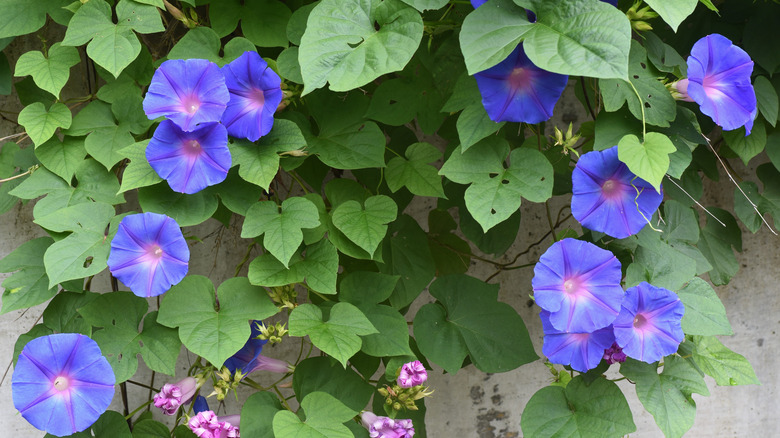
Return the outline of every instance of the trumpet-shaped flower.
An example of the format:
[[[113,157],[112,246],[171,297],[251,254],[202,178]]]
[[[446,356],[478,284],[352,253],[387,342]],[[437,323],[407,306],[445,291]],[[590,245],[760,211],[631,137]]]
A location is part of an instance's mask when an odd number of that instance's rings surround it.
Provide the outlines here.
[[[207,401],[206,398],[201,395],[198,395],[193,402],[193,412],[196,414],[201,413],[199,412],[209,411],[210,409]]]
[[[213,411],[207,410],[198,413],[190,418],[187,424],[191,431],[199,438],[240,438],[239,423],[239,415],[234,415],[223,417],[217,417]]]
[[[626,355],[643,362],[652,363],[659,360],[665,356],[676,352],[684,337],[681,325],[681,320],[685,310],[683,304],[674,292],[642,282],[638,285],[628,289],[619,315],[613,324],[616,341]]]
[[[188,271],[189,249],[178,224],[171,218],[165,215],[153,213],[143,213],[124,217],[120,223],[119,228],[111,243],[108,266],[112,274],[128,287],[136,296],[149,297],[160,295],[182,280]]]
[[[236,353],[225,361],[224,365],[232,374],[239,370],[244,376],[255,371],[268,371],[278,373],[284,373],[292,371],[294,368],[284,361],[268,357],[261,355],[263,345],[267,343],[267,340],[257,338],[262,332],[259,328],[260,321],[252,321],[251,324],[252,329],[250,337],[242,348]]]
[[[411,388],[423,384],[427,379],[427,371],[420,361],[415,361],[404,364],[397,379],[397,384],[403,388]]]
[[[532,284],[535,302],[543,309],[550,312],[549,319],[552,326],[559,331],[571,333],[589,333],[609,325],[613,322],[619,313],[625,293],[620,285],[621,275],[621,264],[611,252],[600,248],[588,242],[567,238],[552,245],[540,258],[534,269]]]
[[[66,436],[88,429],[109,406],[115,391],[115,375],[107,360],[102,354],[96,342],[84,335],[69,333],[47,335],[29,341],[19,355],[12,379],[12,392],[14,406],[28,422],[37,428],[55,436]]]
[[[222,68],[230,95],[226,110],[222,118],[222,122],[227,128],[229,134],[235,137],[256,141],[271,130],[274,119],[274,114],[283,97],[280,78],[255,51],[247,51],[238,58]]]
[[[370,412],[364,411],[361,415],[361,421],[363,425],[369,432],[369,438],[412,438],[415,433],[412,420],[408,419],[392,419],[388,417],[378,416]]]
[[[520,43],[507,58],[498,64],[474,75],[482,98],[482,102],[491,120],[498,122],[503,121],[537,123],[548,120],[552,115],[553,109],[566,86],[568,80],[567,76],[549,72],[535,66],[527,57]]]
[[[172,190],[182,193],[193,194],[207,187],[224,181],[231,166],[232,158],[227,144],[228,140],[227,132],[224,126],[218,123],[205,123],[190,131],[185,131],[170,120],[164,120],[157,128],[146,149],[146,158],[150,165],[161,178],[166,179]]]
[[[607,234],[616,238],[624,238],[637,233],[644,227],[657,209],[663,199],[662,193],[656,192],[652,185],[634,175],[618,158],[617,146],[601,151],[591,151],[581,156],[572,174],[573,194],[571,202],[572,214],[584,227]]]
[[[190,131],[201,123],[220,121],[230,97],[225,83],[225,79],[218,66],[212,62],[202,59],[190,59],[186,60],[170,60],[163,62],[155,72],[143,102],[143,107],[146,114],[151,120],[162,116],[167,117],[185,131]]]
[[[605,350],[614,343],[615,339],[611,326],[595,330],[591,333],[569,333],[561,331],[552,326],[549,319],[550,313],[543,310],[540,314],[544,332],[543,354],[552,362],[563,365],[570,365],[574,370],[585,372],[597,366],[603,358]]]
[[[167,383],[163,385],[160,392],[154,395],[153,400],[155,407],[160,408],[165,415],[174,415],[180,406],[190,401],[197,390],[198,386],[197,380],[193,377],[187,377],[173,384]]]
[[[699,104],[700,110],[725,130],[733,130],[745,125],[747,135],[751,131],[757,108],[756,94],[750,80],[753,69],[753,62],[748,54],[725,37],[718,34],[712,34],[700,39],[695,43],[687,60],[688,70],[688,78],[676,82],[676,88],[684,100],[694,101]]]

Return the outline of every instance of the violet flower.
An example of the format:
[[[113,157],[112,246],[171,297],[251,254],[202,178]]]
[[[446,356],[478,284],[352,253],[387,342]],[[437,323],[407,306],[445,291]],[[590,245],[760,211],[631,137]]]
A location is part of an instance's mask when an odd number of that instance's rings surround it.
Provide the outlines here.
[[[261,355],[263,346],[268,340],[258,339],[258,335],[262,333],[258,327],[259,321],[253,321],[250,323],[252,330],[250,336],[245,344],[240,350],[225,361],[224,365],[232,374],[239,370],[245,375],[261,370],[279,373],[286,373],[292,370],[291,366],[286,362]]]
[[[617,146],[601,151],[592,151],[582,155],[576,165],[572,175],[573,195],[571,201],[572,214],[584,227],[607,234],[616,238],[624,238],[637,233],[646,225],[663,200],[663,194],[656,192],[652,185],[634,175],[623,162],[619,161]]]
[[[370,412],[364,411],[361,415],[361,421],[363,425],[369,432],[369,438],[412,438],[415,433],[412,420],[408,419],[391,419],[388,417],[378,416]]]
[[[70,435],[87,429],[105,412],[112,400],[115,390],[115,375],[112,368],[101,352],[96,342],[85,335],[72,333],[62,333],[40,337],[29,341],[19,355],[12,379],[12,393],[14,406],[29,423],[39,429],[57,437]]]
[[[178,224],[171,218],[165,215],[153,213],[143,213],[126,216],[121,221],[116,234],[111,243],[110,253],[107,263],[111,273],[131,290],[136,296],[149,297],[160,295],[182,280],[188,271],[189,249]]]
[[[604,351],[603,359],[607,361],[609,364],[620,363],[625,362],[627,356],[623,352],[621,347],[615,342],[612,346]]]
[[[192,131],[199,123],[214,122],[219,122],[230,98],[224,77],[217,65],[207,60],[201,59],[189,59],[185,60],[170,60],[163,62],[155,72],[143,102],[143,107],[146,114],[151,120],[163,116],[170,119],[185,131]]]
[[[474,75],[482,98],[482,102],[491,120],[498,122],[502,121],[523,122],[531,124],[538,123],[548,120],[552,115],[554,107],[566,86],[568,80],[567,76],[549,72],[536,67],[525,54],[521,42],[505,60],[490,68]]]
[[[224,181],[231,166],[232,160],[228,145],[227,129],[222,125],[214,122],[204,123],[190,131],[184,131],[170,120],[164,120],[157,128],[146,149],[146,158],[150,165],[161,178],[165,179],[173,191],[189,194],[196,193],[207,187]]]
[[[411,388],[422,384],[426,381],[428,377],[426,369],[419,360],[417,360],[412,362],[406,363],[401,367],[400,373],[397,379],[397,384],[403,388]]]
[[[217,417],[213,411],[209,410],[198,413],[190,418],[187,424],[190,430],[199,438],[240,438],[240,432],[239,428],[240,422],[240,415],[234,415],[223,417]]]
[[[702,38],[695,43],[687,60],[689,78],[678,81],[675,85],[683,100],[694,101],[700,106],[700,110],[725,130],[734,130],[744,125],[746,134],[750,134],[757,108],[756,94],[751,83],[751,76],[754,64],[747,53],[722,35],[714,34]]]
[[[475,9],[487,2],[487,0],[470,0],[470,1],[472,5]]]
[[[563,365],[570,365],[572,369],[583,373],[598,366],[604,355],[604,350],[614,343],[615,337],[611,326],[595,330],[591,333],[569,333],[561,331],[552,326],[549,319],[550,313],[543,310],[540,314],[544,332],[543,354],[552,362]]]
[[[654,286],[642,281],[639,285],[628,289],[619,315],[613,324],[617,344],[622,347],[624,353],[628,356],[644,362],[651,363],[659,360],[665,356],[676,352],[684,337],[681,325],[681,320],[685,310],[683,304],[675,293],[663,288]]]
[[[621,277],[621,264],[611,252],[600,248],[588,242],[567,238],[553,244],[540,258],[534,269],[534,276],[532,280],[535,302],[543,309],[550,312],[549,320],[552,326],[559,331],[573,333],[589,333],[611,324],[619,314],[625,293],[620,285]]]
[[[198,395],[193,402],[193,411],[196,415],[197,414],[201,412],[208,411],[210,410],[208,403],[205,397],[201,395]]]
[[[196,392],[199,386],[197,380],[193,377],[187,377],[173,384],[167,383],[163,385],[160,392],[154,395],[153,400],[155,407],[160,408],[165,415],[174,415],[180,406],[190,401]]]
[[[256,141],[271,130],[274,119],[274,114],[283,97],[280,78],[255,51],[247,51],[238,58],[222,68],[230,96],[222,121],[231,136]]]

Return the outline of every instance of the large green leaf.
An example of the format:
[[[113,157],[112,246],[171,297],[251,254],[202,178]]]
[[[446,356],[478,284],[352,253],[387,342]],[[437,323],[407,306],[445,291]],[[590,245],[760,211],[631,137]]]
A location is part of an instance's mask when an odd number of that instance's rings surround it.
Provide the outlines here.
[[[241,416],[240,431],[246,436],[251,436],[257,438],[274,438],[272,421],[275,414],[279,411],[283,410],[282,406],[277,396],[269,391],[257,392],[248,398],[241,408]]]
[[[299,55],[305,94],[322,87],[328,82],[332,91],[346,91],[364,85],[382,75],[403,69],[417,49],[423,34],[422,18],[417,11],[398,0],[322,0],[310,13],[306,30],[301,40]]]
[[[288,269],[272,255],[264,254],[256,258],[250,263],[248,277],[252,284],[269,287],[281,286],[306,280],[307,285],[315,291],[325,294],[336,294],[336,284],[339,265],[339,258],[337,250],[329,240],[322,240],[314,244],[307,246],[303,258],[295,256]]]
[[[30,138],[37,147],[51,138],[57,128],[67,128],[71,125],[72,117],[70,110],[63,103],[55,103],[47,110],[43,103],[37,102],[25,107],[19,114],[18,118],[19,124],[23,126]]]
[[[387,224],[395,220],[397,216],[397,206],[391,198],[383,195],[368,197],[361,206],[359,202],[353,200],[347,201],[341,204],[332,211],[333,224],[352,241],[370,254],[374,253],[379,244],[384,238],[387,231]]]
[[[427,243],[427,236],[414,219],[407,215],[402,215],[392,223],[389,230],[391,236],[383,247],[383,257],[384,263],[378,264],[381,272],[392,275],[399,275],[400,279],[389,299],[391,305],[399,309],[405,307],[417,298],[424,288],[428,285],[435,275],[435,265]]]
[[[698,366],[707,374],[714,378],[717,384],[721,386],[747,385],[752,384],[760,384],[750,363],[741,355],[732,351],[721,343],[718,339],[713,336],[694,336],[693,339],[695,346],[692,357]]]
[[[297,307],[290,313],[289,328],[291,336],[309,336],[314,345],[337,360],[346,368],[346,361],[361,349],[362,341],[358,335],[367,335],[378,332],[373,325],[359,309],[353,305],[345,302],[341,302],[334,305],[330,310],[329,318],[324,322],[322,310],[313,304],[303,304]]]
[[[246,214],[246,218],[242,228],[241,237],[248,238],[264,235],[264,247],[281,261],[285,268],[289,268],[289,262],[303,240],[302,228],[314,228],[320,225],[319,214],[316,205],[304,197],[291,197],[283,201],[280,209],[274,201],[263,201],[256,203],[250,207]]]
[[[666,21],[676,33],[679,26],[688,16],[692,14],[699,1],[697,0],[677,0],[673,2],[662,0],[646,0],[646,3]]]
[[[491,120],[481,102],[476,102],[463,109],[456,122],[456,126],[461,144],[462,151],[465,151],[481,140],[493,134],[503,126],[505,122],[497,123]]]
[[[525,436],[532,436],[536,438],[557,437],[595,438],[619,438],[636,430],[631,411],[623,394],[615,383],[603,378],[598,378],[588,386],[580,375],[569,382],[565,388],[558,386],[548,386],[536,392],[527,403],[521,418],[521,427]]]
[[[618,144],[618,154],[620,161],[624,162],[633,173],[652,185],[659,193],[661,182],[669,167],[669,154],[675,152],[676,148],[665,134],[650,132],[645,135],[644,141],[631,134],[624,136]]]
[[[31,75],[37,86],[51,93],[55,96],[59,96],[61,90],[67,82],[70,74],[70,68],[80,62],[80,57],[77,49],[67,46],[63,46],[59,43],[55,43],[49,49],[47,55],[37,51],[30,51],[23,54],[17,61],[15,68],[15,76],[22,76]]]
[[[188,276],[167,292],[160,306],[158,322],[166,326],[179,329],[179,338],[190,351],[203,357],[217,367],[221,367],[226,359],[238,351],[249,338],[251,331],[248,321],[256,319],[261,320],[273,315],[278,312],[263,288],[250,285],[246,277],[237,277],[229,279],[222,283],[216,292],[210,279],[202,276]],[[218,307],[216,300],[217,296],[219,300]]]
[[[440,303],[425,305],[414,319],[414,334],[421,352],[427,357],[443,366],[449,372],[457,372],[464,358],[466,350],[475,366],[485,372],[506,372],[537,359],[525,325],[517,312],[508,305],[497,301],[498,285],[489,285],[474,278],[464,275],[452,275],[438,278],[429,288],[430,292]]]
[[[685,334],[706,336],[721,335],[732,335],[733,331],[726,315],[726,311],[721,301],[711,286],[701,278],[696,277],[677,293],[685,307],[685,311],[682,321],[682,327]]]
[[[43,258],[46,250],[54,241],[48,237],[42,237],[25,242],[0,261],[0,272],[8,273],[13,272],[13,274],[7,277],[2,283],[4,290],[2,297],[2,314],[18,309],[31,307],[41,303],[53,297],[57,292],[57,287],[50,287],[44,266]]]
[[[427,163],[435,162],[441,158],[441,152],[429,143],[419,142],[409,146],[405,153],[405,157],[394,157],[388,162],[385,174],[388,187],[394,193],[404,186],[413,194],[418,196],[445,197],[440,176],[439,177],[437,168]]]
[[[696,393],[708,396],[709,391],[701,373],[688,361],[678,356],[670,355],[664,359],[663,372],[659,374],[655,363],[649,364],[637,361],[629,358],[620,366],[620,372],[635,383],[637,395],[645,408],[652,414],[657,424],[667,438],[680,438],[693,426],[697,406],[691,395]]]
[[[767,143],[767,137],[766,128],[764,124],[761,120],[757,120],[754,125],[750,135],[746,135],[745,127],[741,127],[735,130],[723,132],[723,137],[730,149],[734,151],[742,160],[745,165],[754,157],[763,151]]]
[[[273,430],[276,437],[316,438],[354,438],[353,433],[343,423],[351,420],[358,412],[347,407],[334,397],[324,392],[312,392],[301,400],[301,406],[307,415],[304,423],[295,413],[287,410],[281,410],[274,415],[273,422]]]
[[[357,411],[365,408],[375,391],[374,387],[366,381],[351,368],[344,368],[335,359],[324,356],[315,356],[301,361],[296,367],[292,384],[297,397],[300,401],[310,393],[317,391],[328,393],[350,408]]]
[[[256,0],[245,2],[238,0],[220,0],[219,7],[209,8],[209,15],[212,29],[221,37],[225,37],[236,29],[239,21],[241,21],[241,29],[244,36],[256,46],[265,47],[286,47],[288,43],[286,35],[286,28],[292,13],[286,5],[276,0]]]
[[[126,156],[130,161],[123,173],[120,191],[122,193],[135,188],[144,187],[156,184],[163,180],[149,164],[146,158],[145,151],[148,144],[149,140],[145,140],[140,142],[134,143],[120,150],[121,154]]]
[[[658,233],[646,226],[637,236],[639,246],[635,252],[634,264],[629,265],[626,276],[626,285],[630,287],[636,285],[642,281],[646,281],[656,286],[675,291],[679,290],[684,284],[693,279],[697,272],[696,260],[684,253],[677,251],[668,244],[662,241]]]
[[[772,84],[766,76],[757,76],[754,82],[754,86],[757,100],[757,106],[764,118],[770,125],[774,127],[778,120],[778,113],[780,104],[777,92]]]
[[[533,24],[528,21],[525,11],[510,0],[490,0],[472,12],[464,19],[461,31],[459,35],[461,48],[469,74],[471,75],[487,69],[497,64],[507,58],[527,32],[532,29]]]
[[[219,36],[212,28],[204,26],[200,26],[189,30],[176,44],[168,54],[168,59],[184,59],[199,58],[206,59],[222,66],[234,60],[240,56],[246,51],[256,51],[256,47],[249,40],[239,37],[232,38],[223,48]],[[220,56],[221,51],[224,56]]]
[[[26,0],[0,0],[0,8],[3,12],[0,15],[0,38],[3,38],[31,33],[36,31],[45,24],[47,12],[56,16],[58,11],[62,9],[72,2],[68,0],[37,0],[33,2]]]
[[[35,149],[35,155],[45,167],[66,181],[70,181],[76,171],[83,161],[87,153],[85,148],[83,139],[69,137],[65,137],[64,141],[60,141],[56,136]]]
[[[144,211],[167,215],[175,220],[182,227],[200,224],[210,218],[218,208],[219,202],[215,194],[208,191],[203,191],[190,195],[171,191],[167,184],[162,183],[139,189],[138,194],[139,203]]]

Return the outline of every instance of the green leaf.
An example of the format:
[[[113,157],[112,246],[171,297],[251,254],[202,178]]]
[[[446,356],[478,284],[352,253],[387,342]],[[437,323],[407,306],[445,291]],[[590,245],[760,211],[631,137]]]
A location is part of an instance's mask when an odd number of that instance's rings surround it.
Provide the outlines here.
[[[306,281],[309,287],[318,292],[325,294],[336,294],[336,283],[339,264],[339,257],[336,248],[327,240],[321,240],[320,242],[307,246],[305,256],[302,260],[296,256],[288,269],[272,255],[264,254],[256,258],[250,263],[248,277],[251,283],[260,286],[273,287]]]
[[[667,136],[654,132],[650,132],[645,135],[644,142],[640,142],[639,138],[633,135],[625,135],[618,144],[618,156],[620,161],[624,162],[633,173],[652,185],[659,193],[661,182],[669,167],[669,154],[677,150]]]
[[[751,233],[755,233],[763,226],[762,215],[755,211],[753,205],[761,205],[764,199],[759,193],[758,186],[754,183],[750,181],[742,181],[734,191],[734,210],[737,216],[740,220]]]
[[[497,123],[490,119],[482,103],[478,102],[467,106],[461,113],[456,123],[459,138],[461,142],[461,146],[464,152],[479,141],[499,130],[506,122]]]
[[[274,438],[272,421],[275,414],[283,409],[278,397],[270,392],[257,392],[248,398],[241,408],[241,418],[240,429],[243,434],[257,438]]]
[[[289,318],[290,336],[309,336],[314,345],[337,360],[346,368],[346,361],[361,349],[362,342],[358,335],[366,335],[378,332],[361,311],[353,305],[345,302],[341,302],[334,305],[330,311],[330,315],[327,321],[323,321],[322,309],[312,304],[303,304],[295,308],[291,313]]]
[[[0,95],[9,95],[13,88],[13,80],[12,75],[8,61],[7,57],[4,53],[0,52]]]
[[[338,400],[325,392],[314,392],[307,395],[302,401],[301,406],[307,414],[305,423],[301,421],[295,413],[287,410],[281,410],[274,415],[273,422],[273,430],[276,437],[316,438],[354,438],[352,432],[343,423],[351,420],[358,412],[345,406]]]
[[[713,266],[713,270],[709,273],[710,281],[716,285],[727,284],[740,268],[732,249],[733,245],[739,252],[742,248],[741,237],[741,231],[733,216],[726,211],[718,208],[709,207],[708,210],[724,223],[725,227],[712,218],[708,216],[706,226],[701,229],[701,236],[697,246],[700,251]]]
[[[230,171],[226,179],[214,188],[218,194],[224,206],[231,211],[242,216],[246,216],[248,209],[263,197],[263,189],[256,185],[248,182],[241,178],[236,171]]]
[[[87,152],[109,170],[125,157],[119,151],[135,142],[131,132],[136,124],[132,121],[121,121],[118,125],[114,118],[114,108],[134,105],[136,110],[141,111],[141,102],[140,97],[135,98],[139,100],[131,100],[117,99],[117,105],[110,106],[100,101],[94,101],[81,110],[74,118],[70,128],[65,134],[76,136],[87,135],[85,146]],[[144,122],[148,122],[145,116],[141,112]]]
[[[437,168],[427,163],[435,162],[440,159],[442,155],[438,149],[429,143],[419,142],[409,146],[405,153],[405,157],[394,157],[388,162],[385,174],[388,187],[394,193],[404,186],[414,195],[445,198],[440,175],[439,177]]]
[[[56,14],[56,10],[62,8],[72,2],[69,0],[39,0],[34,2],[30,2],[26,0],[0,0],[0,8],[3,12],[0,16],[0,38],[29,34],[38,30],[45,24],[47,13]]]
[[[245,344],[252,332],[247,320],[262,320],[275,314],[279,311],[270,300],[263,288],[250,285],[245,277],[230,278],[221,284],[215,293],[211,280],[202,276],[188,276],[167,292],[161,304],[158,319],[159,324],[179,329],[179,338],[190,351],[205,358],[214,366],[221,368],[225,360],[235,353]],[[218,308],[215,299],[218,295],[219,302]]]
[[[435,275],[435,265],[427,244],[427,236],[414,219],[407,215],[403,214],[391,224],[389,232],[390,236],[383,248],[383,257],[384,263],[378,264],[379,270],[385,274],[399,275],[400,279],[389,299],[392,306],[398,309],[405,307],[417,298],[424,288],[428,285]]]
[[[71,125],[72,117],[70,110],[63,103],[55,103],[47,110],[43,103],[37,102],[25,107],[19,114],[18,118],[19,124],[23,126],[30,138],[37,147],[51,138],[57,128],[62,128],[66,129]]]
[[[459,274],[463,274],[470,268],[472,251],[469,243],[454,233],[457,229],[457,224],[448,211],[440,209],[434,209],[429,212],[428,219],[428,229],[429,227],[428,239],[429,247],[436,266],[437,275]]]
[[[490,285],[466,275],[452,275],[438,278],[429,288],[430,292],[441,304],[429,304],[423,307],[414,319],[414,334],[421,352],[427,357],[440,364],[449,372],[456,372],[460,367],[466,349],[475,366],[483,372],[506,372],[537,359],[526,328],[521,318],[511,306],[497,301],[498,285]],[[430,306],[441,307],[436,309]]]
[[[503,163],[509,154],[510,148],[506,140],[494,137],[490,137],[481,141],[467,150],[458,145],[443,165],[439,173],[454,182],[461,184],[468,184],[485,179],[485,175],[496,174],[504,171]]]
[[[779,105],[777,92],[769,80],[764,76],[758,76],[754,81],[753,87],[754,86],[757,99],[757,106],[761,113],[769,124],[774,127],[778,119],[778,107]]]
[[[302,228],[314,228],[320,225],[318,211],[316,205],[304,197],[292,197],[287,199],[281,204],[281,213],[276,203],[272,201],[264,201],[255,203],[247,212],[240,237],[249,238],[265,234],[263,242],[266,249],[280,260],[287,269],[290,259],[303,241]]]
[[[646,281],[656,286],[675,291],[679,289],[696,275],[696,261],[686,254],[674,250],[669,244],[662,242],[657,232],[653,231],[646,226],[637,236],[639,246],[636,251],[635,259],[627,271],[626,285],[634,286],[642,281]]]
[[[413,7],[422,13],[426,10],[436,10],[440,9],[445,6],[448,2],[448,0],[401,0],[405,3]]]
[[[714,378],[718,386],[732,386],[739,385],[760,384],[751,365],[743,356],[732,351],[725,346],[716,338],[712,336],[694,336],[693,339],[695,346],[692,357],[698,366],[707,374]]]
[[[688,16],[692,14],[699,0],[678,0],[673,3],[662,0],[649,0],[645,2],[657,13],[658,13],[669,26],[676,32],[679,26]]]
[[[767,142],[767,135],[764,123],[757,119],[749,136],[744,134],[746,133],[744,126],[732,131],[723,131],[723,137],[730,149],[736,153],[742,160],[745,165],[754,157],[762,152]]]
[[[521,418],[521,427],[524,435],[541,438],[550,437],[605,438],[614,437],[621,437],[636,430],[631,411],[623,394],[615,383],[600,377],[587,386],[581,376],[577,376],[564,388],[557,386],[545,387],[535,393],[526,405]]]
[[[364,409],[376,389],[350,368],[343,368],[335,359],[325,356],[311,357],[300,362],[296,367],[293,377],[293,388],[298,399],[302,399],[312,392],[319,391],[328,393],[348,407],[356,411]]]
[[[322,126],[320,136],[312,139],[309,145],[310,153],[317,154],[321,161],[328,166],[340,169],[358,169],[374,167],[385,167],[384,157],[385,137],[381,129],[372,121],[358,123],[338,129],[330,129],[326,126]]]
[[[223,66],[239,57],[246,51],[257,51],[253,43],[244,38],[236,37],[230,40],[224,47],[223,51],[224,57],[220,56],[220,49],[222,45],[219,37],[215,31],[208,27],[200,26],[188,31],[176,44],[168,54],[168,59],[185,59],[198,58],[207,59],[221,66]]]
[[[620,372],[635,383],[636,393],[643,405],[653,416],[657,424],[666,437],[680,438],[693,426],[696,409],[696,405],[691,395],[696,393],[708,396],[709,391],[702,375],[690,362],[678,356],[670,355],[664,359],[663,373],[658,374],[656,363],[648,364],[628,358],[620,367]]]
[[[163,181],[149,164],[146,158],[145,153],[149,140],[145,140],[140,142],[134,143],[120,150],[120,154],[126,156],[130,161],[123,173],[121,187],[119,193],[123,193],[129,190],[141,187],[144,187],[156,184]]]
[[[98,297],[99,294],[88,292],[83,293],[67,292],[60,292],[50,301],[46,309],[43,313],[43,321],[45,326],[54,331],[62,333],[81,333],[91,337],[92,334],[92,326],[77,312],[82,308]]]
[[[23,54],[17,61],[15,68],[15,76],[22,76],[31,75],[37,86],[51,93],[56,96],[59,96],[61,90],[67,82],[70,74],[70,68],[80,62],[80,57],[76,48],[63,46],[59,43],[55,43],[50,47],[46,56],[42,53],[38,51],[30,51]]]
[[[421,40],[423,32],[422,19],[418,12],[398,0],[379,1],[375,0],[323,0],[310,13],[306,30],[301,40],[299,55],[302,76],[304,80],[304,95],[329,83],[332,91],[347,91],[366,84],[382,75],[403,69],[415,53]]]
[[[108,410],[100,416],[96,422],[92,426],[92,430],[96,438],[132,438],[132,436],[127,421],[122,414],[115,411]]]
[[[245,3],[238,0],[223,0],[218,7],[208,9],[212,27],[220,37],[225,37],[236,29],[237,23],[241,20],[241,29],[244,36],[256,46],[265,47],[286,47],[288,43],[286,35],[287,25],[292,13],[287,6],[277,0],[255,0]]]
[[[339,205],[331,212],[334,225],[352,241],[370,254],[374,253],[379,244],[385,237],[387,230],[387,224],[395,220],[397,216],[397,206],[391,198],[383,195],[368,197],[361,206],[359,202],[350,200]]]
[[[682,321],[682,327],[685,334],[706,336],[721,335],[732,335],[733,331],[726,315],[726,311],[721,301],[711,286],[699,277],[696,277],[677,293],[685,307],[685,311]]]
[[[303,149],[307,143],[299,127],[292,121],[281,119],[274,121],[273,129],[267,135],[262,137],[257,143],[239,140],[229,143],[234,165],[239,165],[239,175],[245,180],[268,190],[271,182],[279,170],[279,156],[276,152],[282,152]]]
[[[55,137],[35,148],[35,155],[45,167],[66,181],[70,181],[87,154],[83,139],[67,137],[62,142],[56,137]]]
[[[497,64],[507,58],[527,32],[531,31],[533,24],[528,21],[524,10],[508,0],[491,0],[484,4],[467,15],[463,22],[462,28],[459,36],[461,49],[463,54],[469,75],[485,70]]]
[[[0,272],[9,273],[14,273],[3,280],[2,285],[4,290],[2,297],[2,310],[0,314],[8,313],[13,310],[32,307],[52,298],[57,292],[57,287],[49,287],[49,283],[44,266],[43,257],[46,250],[54,241],[48,237],[41,237],[25,242],[0,261]]]
[[[554,73],[604,78],[628,79],[628,62],[631,38],[631,26],[624,13],[618,9],[606,3],[589,0],[567,0],[564,8],[556,2],[542,0],[513,0],[517,4],[536,13],[537,20],[523,36],[523,46],[526,54],[533,63],[540,68]],[[469,69],[470,74],[476,72]]]
[[[171,433],[167,426],[159,422],[149,419],[145,419],[134,423],[132,434],[133,438],[169,438]]]
[[[182,227],[197,225],[209,219],[217,209],[219,203],[216,196],[208,191],[201,191],[191,195],[174,192],[165,184],[156,184],[156,185],[139,189],[138,194],[138,200],[144,212],[152,212],[166,215],[174,219]]]

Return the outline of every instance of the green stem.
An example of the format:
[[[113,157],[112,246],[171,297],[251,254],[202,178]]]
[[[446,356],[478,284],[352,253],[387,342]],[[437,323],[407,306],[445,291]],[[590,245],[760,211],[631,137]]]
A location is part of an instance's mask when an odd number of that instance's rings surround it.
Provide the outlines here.
[[[646,135],[646,122],[644,102],[640,94],[632,82],[628,81],[632,88],[635,94],[639,101],[642,117],[642,125],[643,143]]]
[[[397,156],[401,158],[405,158],[404,157],[395,151],[390,148],[386,146],[385,148],[389,151],[396,155]]]
[[[305,186],[301,179],[296,175],[292,172],[288,172],[288,173],[295,182],[298,183],[301,188],[304,192],[306,194],[310,193],[310,192]]]
[[[152,400],[149,400],[141,405],[133,411],[124,417],[128,422],[134,415],[142,410],[148,405],[152,404]]]

